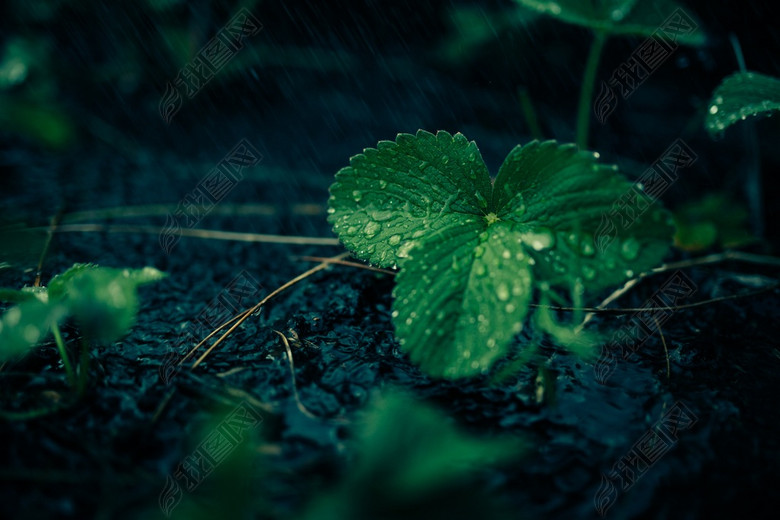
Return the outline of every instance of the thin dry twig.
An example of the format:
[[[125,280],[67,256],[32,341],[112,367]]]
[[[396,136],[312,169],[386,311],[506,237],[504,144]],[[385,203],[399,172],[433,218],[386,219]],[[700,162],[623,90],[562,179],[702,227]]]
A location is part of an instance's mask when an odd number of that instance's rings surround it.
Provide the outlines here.
[[[43,265],[44,260],[48,252],[53,235],[58,226],[63,213],[61,211],[51,217],[49,226],[47,230],[47,234],[37,266],[35,282],[34,283],[34,287],[40,287]]]
[[[671,370],[670,367],[670,359],[667,344],[660,324],[655,315],[653,315],[653,319],[655,323],[661,339],[662,345],[663,345],[666,358],[667,372],[667,379],[670,379]]]
[[[724,251],[726,252],[666,264],[638,275],[624,284],[625,285],[611,294],[595,308],[585,309],[588,313],[578,327],[580,331],[598,312],[638,312],[642,309],[617,309],[607,310],[606,306],[627,292],[643,279],[647,277],[675,270],[697,266],[709,265],[731,261],[736,261],[774,267],[780,267],[780,258],[737,251]],[[713,299],[668,308],[674,310],[694,307],[715,302],[750,296],[773,289],[778,286],[776,284],[757,291]],[[558,310],[573,310],[575,309],[562,308]]]
[[[235,323],[213,344],[200,357],[189,369],[193,370],[220,344],[239,326],[247,319],[265,305],[270,300],[277,295],[301,281],[330,266],[330,262],[323,262],[318,265],[287,282],[272,292],[250,309],[239,315],[237,320],[234,318]],[[343,253],[333,258],[338,259],[346,257],[349,253]]]
[[[86,220],[114,218],[130,218],[156,216],[164,216],[176,212],[177,204],[150,204],[142,205],[104,208],[68,213],[63,215],[62,223],[80,222]],[[282,209],[278,206],[270,204],[230,204],[222,203],[216,206],[195,206],[194,209],[214,215],[243,216],[273,216],[282,213]],[[297,203],[290,206],[289,212],[294,215],[301,215],[314,216],[323,214],[327,211],[325,205],[306,203]]]
[[[305,415],[313,419],[319,420],[320,418],[311,412],[303,405],[298,392],[295,374],[294,363],[291,349],[287,338],[280,332],[274,329],[274,332],[281,338],[287,354],[289,368],[291,376],[293,393],[297,408]]]
[[[304,245],[340,246],[338,238],[292,236],[250,233],[246,232],[237,232],[191,228],[183,228],[176,232],[183,237],[191,237],[205,239],[248,242],[253,243],[268,243]],[[76,224],[63,225],[56,229],[56,232],[98,232],[121,233],[159,234],[164,229],[158,226],[136,225],[112,225],[92,223]]]
[[[350,261],[340,260],[334,260],[326,257],[310,256],[301,256],[299,257],[292,257],[295,259],[305,261],[327,262],[340,265],[359,268],[366,270],[393,275],[397,274],[396,270],[385,269]]]

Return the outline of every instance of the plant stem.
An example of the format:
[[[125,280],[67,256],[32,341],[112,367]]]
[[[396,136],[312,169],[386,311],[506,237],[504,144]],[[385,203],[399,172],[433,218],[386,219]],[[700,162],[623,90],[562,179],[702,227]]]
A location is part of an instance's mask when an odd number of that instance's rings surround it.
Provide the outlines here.
[[[596,29],[587,60],[581,88],[578,110],[576,134],[576,143],[581,148],[587,147],[589,128],[592,96],[595,84],[595,78],[601,56],[607,37],[606,32]]]
[[[78,387],[77,392],[80,397],[84,395],[88,379],[88,371],[90,358],[88,345],[86,339],[82,338],[79,367]]]
[[[58,325],[55,322],[52,326],[52,331],[67,375],[68,380],[71,386],[75,388],[76,381],[74,373],[67,353],[65,344],[60,332]]]
[[[522,112],[528,126],[530,132],[533,139],[539,140],[543,140],[543,135],[535,109],[528,93],[527,89],[523,87],[518,87],[518,96]]]

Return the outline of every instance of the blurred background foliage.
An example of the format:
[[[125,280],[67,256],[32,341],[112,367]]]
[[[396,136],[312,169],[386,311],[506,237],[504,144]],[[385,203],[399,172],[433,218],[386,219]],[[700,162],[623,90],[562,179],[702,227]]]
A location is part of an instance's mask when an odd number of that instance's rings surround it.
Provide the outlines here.
[[[131,2],[42,0],[32,3],[13,0],[0,6],[0,136],[5,143],[30,143],[50,152],[77,151],[99,143],[127,155],[149,146],[189,153],[196,139],[207,142],[232,133],[215,131],[222,121],[237,129],[253,123],[268,146],[299,140],[313,143],[297,145],[311,151],[320,139],[367,143],[418,128],[460,130],[479,142],[491,168],[513,144],[537,137],[573,141],[573,123],[585,54],[592,38],[587,29],[560,23],[512,0],[407,2],[269,2],[265,0],[150,0]],[[720,80],[738,68],[729,36],[738,37],[750,68],[776,74],[778,39],[770,40],[750,27],[769,12],[762,2],[732,13],[728,1],[686,2],[684,7],[696,15],[708,37],[706,47],[680,49],[604,126],[594,125],[593,148],[601,150],[605,160],[620,162],[627,157],[646,165],[678,134],[698,150],[720,150],[722,155],[703,159],[689,177],[699,190],[740,184],[740,156],[751,150],[736,136],[728,136],[726,150],[709,142],[701,128],[709,97]],[[264,25],[260,34],[246,40],[244,48],[180,112],[170,127],[160,120],[157,107],[167,86],[239,9],[249,9]],[[609,42],[597,77],[605,78],[636,49],[641,37],[628,37]],[[345,159],[342,153],[328,153],[319,148],[318,166],[331,175]],[[780,154],[773,147],[760,146],[764,169],[780,162]],[[762,123],[761,142],[770,142],[779,135],[776,120]],[[777,236],[773,205],[767,205],[768,234]],[[665,202],[674,206],[680,197],[670,193]],[[678,90],[683,77],[685,91]]]

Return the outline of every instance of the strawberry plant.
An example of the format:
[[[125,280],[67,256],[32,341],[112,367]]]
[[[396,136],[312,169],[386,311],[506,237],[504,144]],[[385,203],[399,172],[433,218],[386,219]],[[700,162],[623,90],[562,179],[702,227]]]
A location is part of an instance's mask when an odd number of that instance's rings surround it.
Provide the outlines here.
[[[579,150],[575,145],[536,141],[512,149],[492,181],[476,144],[461,134],[419,132],[415,135],[399,134],[395,141],[383,141],[351,158],[350,165],[339,171],[330,190],[329,221],[342,242],[358,257],[378,266],[400,268],[394,293],[392,316],[399,342],[414,363],[433,376],[455,378],[482,374],[509,351],[513,337],[523,328],[535,289],[570,289],[577,298],[588,297],[657,265],[667,252],[673,231],[668,213],[655,204],[629,227],[618,230],[617,235],[605,248],[598,248],[594,238],[603,217],[632,185],[612,167],[598,163],[598,154]]]
[[[166,275],[155,268],[127,269],[101,267],[91,264],[77,264],[52,279],[48,287],[33,287],[20,290],[0,289],[0,300],[18,303],[5,312],[0,319],[0,361],[5,361],[24,354],[32,347],[44,341],[51,333],[57,346],[70,384],[81,394],[85,389],[89,356],[88,341],[99,343],[110,343],[122,337],[134,323],[138,309],[137,286],[161,280]],[[78,373],[74,370],[59,325],[68,317],[73,317],[82,332],[81,350]]]

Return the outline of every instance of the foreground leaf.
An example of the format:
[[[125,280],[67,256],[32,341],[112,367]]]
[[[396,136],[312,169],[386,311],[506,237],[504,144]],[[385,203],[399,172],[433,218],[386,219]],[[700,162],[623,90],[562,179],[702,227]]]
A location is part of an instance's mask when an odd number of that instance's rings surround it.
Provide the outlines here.
[[[513,462],[524,452],[521,440],[510,438],[478,438],[460,431],[442,412],[404,396],[391,394],[374,405],[356,433],[358,456],[343,481],[333,489],[314,500],[302,517],[307,520],[358,520],[369,519],[388,520],[402,518],[409,520],[469,518],[516,519],[516,511],[508,510],[474,483],[476,472],[491,466]]]
[[[742,73],[740,72],[726,78],[715,90],[709,108],[705,124],[708,131],[711,135],[719,134],[733,124],[748,117],[763,114],[771,115],[773,111],[780,110],[780,79],[758,73],[750,72]]]

